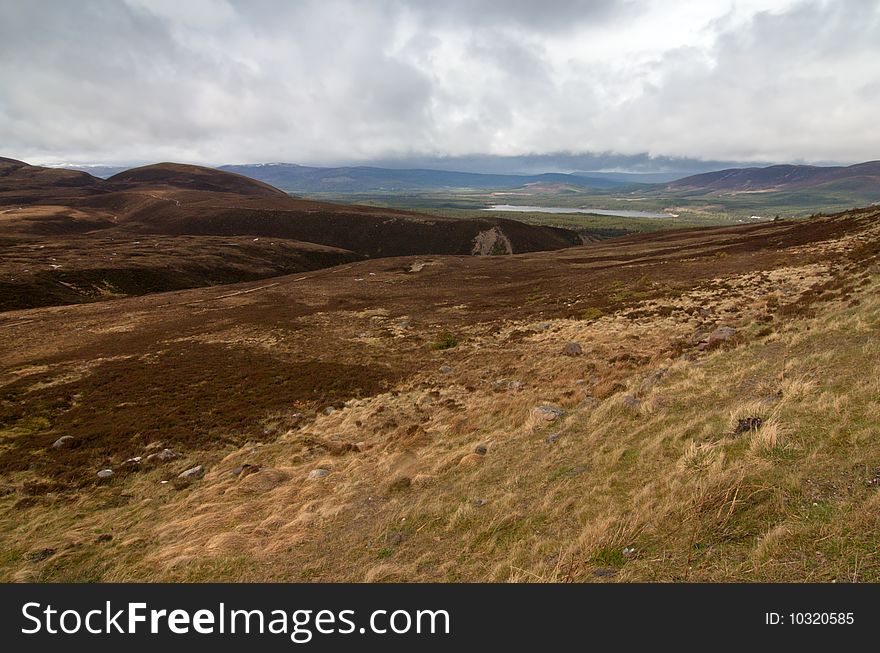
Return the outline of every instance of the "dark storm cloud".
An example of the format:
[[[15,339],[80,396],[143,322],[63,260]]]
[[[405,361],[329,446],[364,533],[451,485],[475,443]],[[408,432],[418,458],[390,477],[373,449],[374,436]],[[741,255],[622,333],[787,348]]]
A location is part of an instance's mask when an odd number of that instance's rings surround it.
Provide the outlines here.
[[[310,0],[287,2],[268,0],[83,0],[77,1],[0,2],[0,154],[41,162],[128,162],[170,159],[209,163],[275,161],[312,163],[407,162],[555,169],[694,169],[695,161],[859,160],[879,157],[880,131],[875,117],[880,77],[880,13],[876,2],[718,0],[714,2],[579,0],[536,1]]]

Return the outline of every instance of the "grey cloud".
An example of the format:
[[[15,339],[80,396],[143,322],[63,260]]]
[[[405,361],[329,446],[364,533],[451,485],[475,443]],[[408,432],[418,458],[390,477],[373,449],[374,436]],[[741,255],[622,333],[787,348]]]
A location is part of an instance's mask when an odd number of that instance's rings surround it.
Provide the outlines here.
[[[852,161],[878,157],[880,131],[874,114],[880,75],[880,13],[876,2],[800,2],[744,16],[730,0],[717,0],[713,18],[692,35],[667,39],[666,8],[672,13],[677,3],[561,0],[545,2],[307,0],[301,2],[222,0],[79,0],[0,4],[0,154],[42,162],[123,162],[174,159],[206,163],[292,161],[312,164],[411,161],[510,166],[552,165],[560,169],[662,168],[692,161]]]

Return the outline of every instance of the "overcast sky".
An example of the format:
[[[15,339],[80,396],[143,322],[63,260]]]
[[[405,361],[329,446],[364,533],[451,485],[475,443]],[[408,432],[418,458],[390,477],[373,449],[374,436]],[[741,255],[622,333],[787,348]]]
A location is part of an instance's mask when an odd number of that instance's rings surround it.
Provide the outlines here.
[[[372,1],[202,0],[0,0],[0,154],[37,163],[125,163],[171,160],[210,164],[282,161],[315,164],[410,161],[461,160],[478,155],[516,156],[561,153],[613,153],[616,168],[661,157],[764,162],[853,162],[880,158],[880,2],[873,0],[691,0],[509,0],[376,0]]]

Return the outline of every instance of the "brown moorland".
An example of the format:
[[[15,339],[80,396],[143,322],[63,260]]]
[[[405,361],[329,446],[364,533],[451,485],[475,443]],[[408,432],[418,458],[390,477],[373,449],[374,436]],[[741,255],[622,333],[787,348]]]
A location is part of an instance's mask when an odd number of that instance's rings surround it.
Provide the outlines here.
[[[336,580],[377,581],[878,580],[880,369],[880,210],[868,209],[803,221],[639,235],[564,250],[497,257],[421,255],[361,261],[272,279],[77,305],[10,311],[0,315],[0,551],[0,573],[5,580]],[[204,477],[184,479],[179,474],[200,464]]]
[[[32,166],[10,159],[0,159],[0,310],[64,304],[264,278],[327,267],[365,258],[414,254],[503,254],[565,248],[582,243],[578,235],[566,229],[528,225],[505,219],[448,220],[406,211],[358,206],[343,206],[294,198],[266,184],[235,174],[202,167],[165,163],[133,169],[103,180],[78,172]]]

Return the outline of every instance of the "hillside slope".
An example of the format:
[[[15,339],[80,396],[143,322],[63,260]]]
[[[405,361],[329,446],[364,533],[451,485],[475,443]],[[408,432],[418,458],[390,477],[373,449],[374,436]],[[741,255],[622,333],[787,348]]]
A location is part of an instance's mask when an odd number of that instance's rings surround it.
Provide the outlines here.
[[[0,164],[0,310],[51,305],[257,279],[335,265],[369,257],[415,254],[504,254],[564,248],[582,243],[577,233],[564,229],[529,225],[497,218],[445,220],[407,211],[340,205],[296,199],[262,182],[231,173],[195,166],[165,163],[133,169],[104,180],[80,172],[36,167],[6,158]]]
[[[708,193],[733,192],[769,192],[790,191],[817,188],[828,190],[844,187],[847,191],[880,189],[880,161],[872,161],[845,167],[837,166],[781,165],[722,170],[690,176],[668,183],[666,189],[674,191],[699,191]]]
[[[0,473],[0,573],[5,580],[279,580],[421,581],[880,580],[877,557],[880,398],[880,210],[867,210],[804,221],[638,235],[568,250],[499,257],[428,256],[373,260],[261,282],[0,315]],[[203,469],[187,480],[178,475],[198,465]]]
[[[234,165],[221,166],[221,170],[232,172],[261,180],[290,192],[348,192],[433,190],[456,188],[484,189],[493,188],[516,188],[532,184],[564,184],[581,188],[612,188],[624,185],[620,181],[609,178],[591,177],[581,174],[548,173],[535,175],[489,174],[427,169],[393,169],[364,166],[325,168],[282,163]]]

